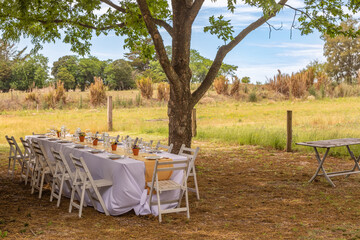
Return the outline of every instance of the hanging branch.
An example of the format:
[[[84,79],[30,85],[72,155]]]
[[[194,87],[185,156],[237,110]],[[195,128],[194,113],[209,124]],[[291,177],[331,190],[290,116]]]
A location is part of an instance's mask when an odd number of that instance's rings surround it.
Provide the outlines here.
[[[271,36],[272,29],[276,31],[282,30],[283,26],[283,24],[281,21],[281,26],[277,28],[275,27],[267,21],[266,22],[267,26],[268,24],[269,30],[269,38],[270,40]]]

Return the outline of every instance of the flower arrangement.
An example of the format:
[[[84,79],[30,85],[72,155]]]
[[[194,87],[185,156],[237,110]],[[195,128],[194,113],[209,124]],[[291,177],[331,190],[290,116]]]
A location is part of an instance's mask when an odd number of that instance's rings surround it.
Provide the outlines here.
[[[133,154],[136,156],[139,154],[139,150],[140,150],[139,146],[134,144],[132,147]]]
[[[99,138],[95,137],[90,138],[92,139],[93,145],[95,145],[95,147],[98,143],[98,139]]]
[[[79,134],[79,138],[80,142],[84,142],[85,138],[85,133],[84,132],[80,132]]]
[[[113,151],[116,151],[117,147],[118,141],[111,141],[110,143]]]

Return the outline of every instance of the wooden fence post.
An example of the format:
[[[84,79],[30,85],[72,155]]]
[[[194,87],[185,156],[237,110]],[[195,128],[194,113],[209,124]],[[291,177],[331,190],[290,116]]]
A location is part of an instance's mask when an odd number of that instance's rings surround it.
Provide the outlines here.
[[[192,111],[192,136],[195,137],[197,133],[196,117],[196,110],[195,107]]]
[[[293,111],[289,110],[287,112],[287,135],[286,150],[287,152],[291,152],[292,150],[292,112]]]
[[[112,100],[112,96],[108,96],[107,105],[107,119],[108,127],[108,131],[112,131],[113,126],[112,119],[112,107],[113,109]]]

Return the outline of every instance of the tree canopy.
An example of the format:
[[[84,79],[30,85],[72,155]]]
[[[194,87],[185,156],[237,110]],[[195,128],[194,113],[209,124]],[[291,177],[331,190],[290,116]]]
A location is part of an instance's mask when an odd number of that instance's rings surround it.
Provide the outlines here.
[[[325,44],[324,47],[324,56],[326,56],[327,60],[326,68],[325,69],[329,76],[333,78],[337,83],[344,81],[351,84],[352,83],[357,82],[357,76],[360,69],[360,37],[354,38],[344,36],[340,35],[333,38],[327,35],[324,35]],[[347,21],[342,23],[341,26],[345,29],[360,29],[356,20],[350,19]]]

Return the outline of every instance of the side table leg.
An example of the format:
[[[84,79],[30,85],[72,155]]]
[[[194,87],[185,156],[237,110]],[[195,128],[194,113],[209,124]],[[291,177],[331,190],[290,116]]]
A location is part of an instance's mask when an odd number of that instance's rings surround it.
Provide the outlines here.
[[[353,171],[357,170],[356,169],[356,167],[359,171],[360,169],[359,162],[360,158],[360,155],[357,159],[355,156],[353,152],[351,151],[349,146],[348,145],[346,146],[349,153],[351,157],[354,161],[354,166],[352,170]],[[348,174],[347,176],[346,174],[346,178],[350,176],[350,174]]]
[[[327,174],[324,168],[323,169],[323,164],[327,156],[330,149],[331,148],[327,148],[325,153],[322,159],[321,159],[317,149],[318,148],[314,147],[316,159],[317,159],[319,165],[315,173],[311,179],[308,181],[311,182],[318,176],[320,170],[322,170],[324,176],[329,183],[334,187],[335,187],[335,185],[331,180]]]

